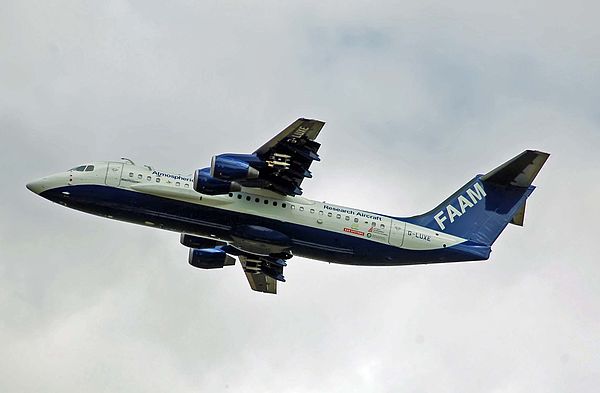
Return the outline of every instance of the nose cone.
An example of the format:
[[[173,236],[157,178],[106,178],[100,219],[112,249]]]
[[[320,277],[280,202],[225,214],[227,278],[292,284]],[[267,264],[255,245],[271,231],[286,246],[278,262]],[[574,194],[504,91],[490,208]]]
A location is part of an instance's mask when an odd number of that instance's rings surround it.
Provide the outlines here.
[[[41,194],[46,191],[57,188],[66,186],[68,181],[67,180],[67,173],[59,173],[57,174],[49,175],[37,180],[28,183],[26,186],[29,190],[37,194]]]
[[[39,194],[45,190],[46,189],[45,184],[46,184],[45,179],[39,179],[33,181],[26,184],[26,187],[31,191],[37,194]]]

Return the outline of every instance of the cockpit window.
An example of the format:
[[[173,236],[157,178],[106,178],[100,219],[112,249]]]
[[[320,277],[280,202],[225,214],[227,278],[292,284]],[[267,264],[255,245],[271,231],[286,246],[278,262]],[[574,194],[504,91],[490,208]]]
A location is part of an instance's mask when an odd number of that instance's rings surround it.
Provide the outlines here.
[[[81,165],[83,166],[80,166],[70,169],[70,171],[84,171],[86,167],[86,165]]]
[[[94,169],[94,165],[88,165],[85,170],[86,172],[93,171]]]

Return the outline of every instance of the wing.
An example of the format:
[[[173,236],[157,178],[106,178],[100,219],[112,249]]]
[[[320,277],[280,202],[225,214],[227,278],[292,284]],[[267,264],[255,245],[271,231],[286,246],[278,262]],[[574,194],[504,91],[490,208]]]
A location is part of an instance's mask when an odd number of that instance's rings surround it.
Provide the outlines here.
[[[309,168],[313,161],[321,161],[317,153],[320,146],[315,140],[319,134],[325,123],[318,120],[300,118],[254,152],[259,159],[267,164],[267,168],[260,170],[259,179],[264,182],[263,187],[285,195],[298,195],[302,193],[300,186],[304,178],[312,178]]]
[[[318,150],[320,146],[315,140],[325,123],[321,121],[301,118],[297,120],[253,153],[249,154],[242,154],[226,153],[217,155],[212,158],[211,167],[196,170],[194,177],[194,189],[199,192],[210,195],[217,195],[240,190],[242,186],[246,187],[267,189],[285,195],[298,195],[302,194],[301,184],[304,178],[313,177],[309,169],[313,161],[319,161]]]
[[[277,280],[271,277],[260,271],[260,267],[257,267],[256,261],[249,260],[246,256],[239,256],[239,259],[249,283],[251,288],[255,291],[267,293],[276,294],[277,292]]]

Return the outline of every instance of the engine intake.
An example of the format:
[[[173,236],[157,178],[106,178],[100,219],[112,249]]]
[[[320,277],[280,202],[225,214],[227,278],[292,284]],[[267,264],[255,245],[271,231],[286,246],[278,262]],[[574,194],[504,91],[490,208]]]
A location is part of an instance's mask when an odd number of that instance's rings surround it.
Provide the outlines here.
[[[189,249],[189,264],[197,268],[208,269],[222,268],[225,266],[235,265],[235,259],[219,248],[206,248],[202,249]]]
[[[242,188],[240,184],[234,181],[224,180],[218,179],[205,172],[202,170],[197,170],[194,174],[194,182],[193,184],[194,190],[200,193],[210,195],[218,195],[241,191]]]

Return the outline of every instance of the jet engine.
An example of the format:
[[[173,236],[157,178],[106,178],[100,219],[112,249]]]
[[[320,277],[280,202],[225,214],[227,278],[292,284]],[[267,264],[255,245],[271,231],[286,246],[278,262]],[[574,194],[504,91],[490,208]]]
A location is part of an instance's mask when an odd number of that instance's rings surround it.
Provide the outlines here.
[[[234,181],[224,180],[218,179],[210,175],[206,169],[198,169],[194,174],[194,179],[193,186],[194,190],[200,193],[210,195],[217,195],[226,194],[230,192],[234,192],[241,191],[241,185]]]
[[[189,264],[195,267],[205,269],[223,268],[224,266],[235,265],[235,258],[228,256],[226,252],[216,246],[215,248],[193,249],[192,247],[189,251]]]
[[[213,248],[219,245],[224,245],[225,243],[212,239],[195,236],[182,233],[180,236],[180,243],[185,246],[191,248],[201,249],[206,248]]]
[[[256,164],[264,164],[253,155],[233,154],[214,155],[211,161],[210,175],[217,179],[226,180],[237,180],[256,179],[259,175],[259,171],[250,164],[253,163],[256,167]]]

